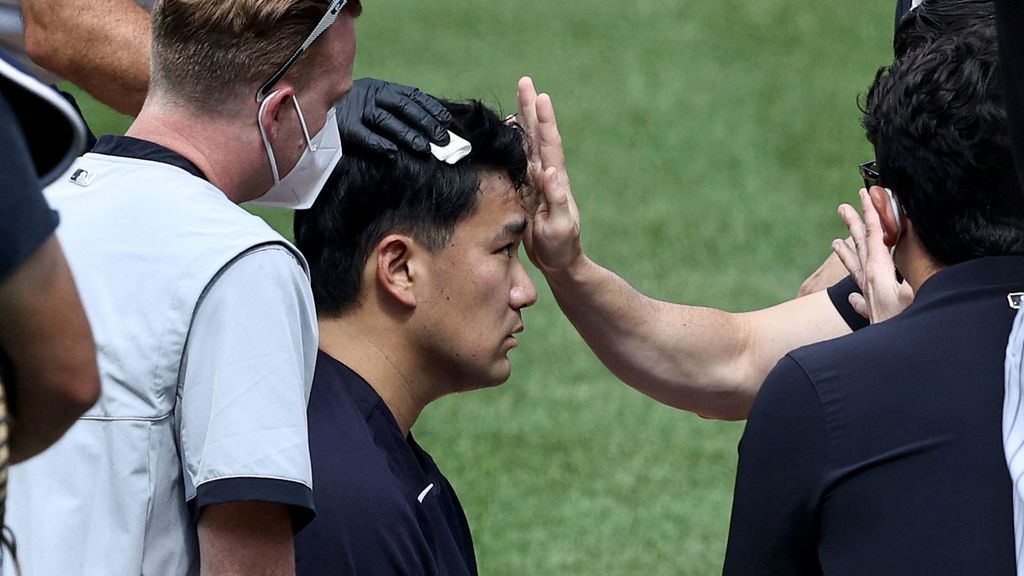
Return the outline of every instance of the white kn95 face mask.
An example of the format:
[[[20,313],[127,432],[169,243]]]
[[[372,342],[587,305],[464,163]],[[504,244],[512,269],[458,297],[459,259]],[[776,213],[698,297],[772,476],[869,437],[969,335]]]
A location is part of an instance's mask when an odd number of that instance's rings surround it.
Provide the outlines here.
[[[328,110],[323,128],[313,137],[309,136],[308,128],[296,98],[292,96],[307,145],[295,167],[282,178],[279,172],[275,156],[262,123],[262,116],[266,105],[277,92],[273,92],[266,97],[260,107],[258,121],[260,132],[274,176],[274,185],[270,187],[266,193],[247,203],[253,205],[281,208],[300,209],[310,208],[329,176],[342,157],[342,150],[340,134],[336,119],[336,113],[333,106]]]

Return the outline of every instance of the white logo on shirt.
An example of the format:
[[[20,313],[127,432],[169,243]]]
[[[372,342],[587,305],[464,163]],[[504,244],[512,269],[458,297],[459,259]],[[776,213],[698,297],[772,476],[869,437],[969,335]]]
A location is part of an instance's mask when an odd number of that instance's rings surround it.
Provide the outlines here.
[[[429,492],[434,488],[434,484],[430,483],[418,496],[417,499],[421,504]]]

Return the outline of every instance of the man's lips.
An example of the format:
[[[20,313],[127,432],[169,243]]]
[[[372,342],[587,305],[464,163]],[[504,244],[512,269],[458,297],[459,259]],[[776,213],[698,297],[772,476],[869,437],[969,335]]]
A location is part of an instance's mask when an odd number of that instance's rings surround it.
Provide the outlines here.
[[[525,329],[522,323],[519,323],[506,337],[505,342],[511,344],[512,348],[518,345],[518,340],[516,334],[522,333]]]

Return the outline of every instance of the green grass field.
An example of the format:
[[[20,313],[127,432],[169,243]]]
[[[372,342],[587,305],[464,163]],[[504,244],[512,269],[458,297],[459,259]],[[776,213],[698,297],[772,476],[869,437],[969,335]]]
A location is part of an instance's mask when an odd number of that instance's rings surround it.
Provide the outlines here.
[[[873,155],[860,127],[857,100],[891,53],[893,0],[857,2],[806,2],[790,0],[691,2],[661,0],[552,2],[547,0],[496,2],[364,0],[357,73],[407,82],[448,98],[477,98],[513,112],[517,77],[529,73],[554,99],[564,137],[588,253],[652,297],[744,311],[791,298],[804,277],[827,255],[829,240],[845,233],[834,211],[838,202],[852,200],[860,183],[855,166]],[[414,430],[459,491],[473,529],[481,572],[486,575],[699,575],[720,573],[724,553],[740,425],[712,422],[662,406],[619,383],[596,360],[558,310],[539,275],[534,274],[542,297],[525,315],[527,331],[513,356],[514,374],[505,386],[442,400],[427,410]],[[86,113],[96,132],[122,131],[128,120],[87,102]],[[265,213],[282,232],[290,230],[290,213]]]

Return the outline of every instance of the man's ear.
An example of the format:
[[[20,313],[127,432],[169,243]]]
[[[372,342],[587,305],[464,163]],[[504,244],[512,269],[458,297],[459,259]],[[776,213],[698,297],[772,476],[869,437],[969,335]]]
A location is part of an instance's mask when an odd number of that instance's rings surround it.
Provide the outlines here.
[[[386,294],[402,305],[411,308],[415,308],[417,304],[415,292],[415,283],[418,279],[412,259],[418,248],[412,239],[407,236],[396,234],[391,234],[382,239],[378,244],[375,252],[376,256],[376,272],[375,277],[380,289]]]
[[[895,245],[899,238],[900,229],[903,225],[900,221],[903,217],[902,213],[895,213],[887,191],[883,188],[879,186],[872,186],[868,191],[873,206],[878,214],[883,232],[883,243],[890,248]]]
[[[292,104],[292,97],[294,90],[291,86],[287,84],[269,94],[264,101],[259,104],[260,110],[260,121],[268,140],[273,141],[277,136],[280,130],[280,124],[282,116]]]

